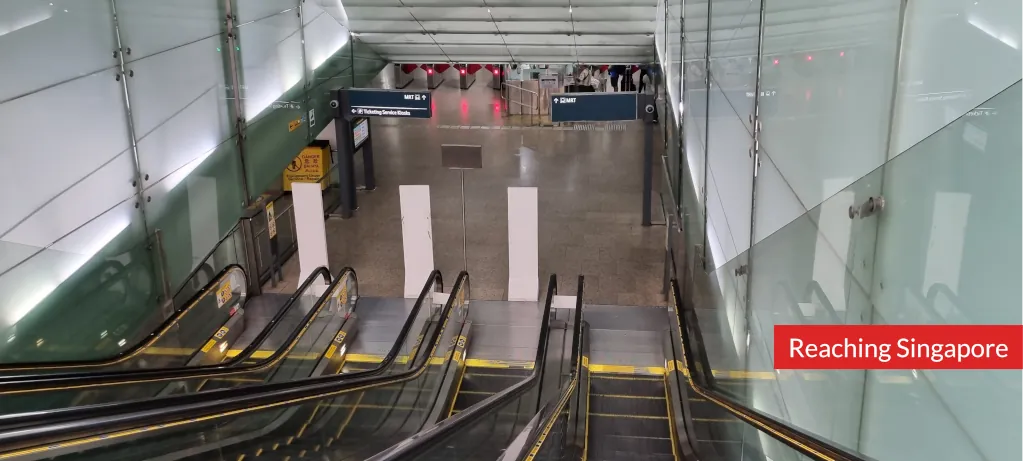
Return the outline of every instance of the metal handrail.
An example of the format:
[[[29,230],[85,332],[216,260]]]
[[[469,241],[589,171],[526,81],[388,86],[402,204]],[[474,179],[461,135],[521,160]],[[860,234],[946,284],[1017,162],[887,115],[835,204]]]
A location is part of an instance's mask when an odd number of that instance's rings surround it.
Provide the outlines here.
[[[506,106],[506,115],[511,115],[508,110],[513,103],[522,108],[528,108],[530,117],[530,126],[534,126],[534,111],[539,112],[537,101],[539,97],[539,93],[527,89],[520,85],[514,85],[504,81],[502,84],[501,98],[508,103]],[[523,92],[532,96],[528,97],[534,101],[532,105],[523,103]],[[512,87],[519,91],[518,96],[518,102],[511,99],[511,91]],[[520,108],[520,115],[525,115]]]

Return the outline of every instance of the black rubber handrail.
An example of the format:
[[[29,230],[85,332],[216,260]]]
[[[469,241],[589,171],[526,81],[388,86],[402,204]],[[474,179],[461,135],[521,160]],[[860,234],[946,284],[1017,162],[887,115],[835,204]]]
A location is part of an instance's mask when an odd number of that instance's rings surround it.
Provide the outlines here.
[[[140,353],[158,340],[185,315],[190,312],[193,307],[197,305],[199,300],[217,287],[217,283],[231,270],[236,269],[242,271],[243,279],[247,279],[247,275],[244,269],[236,264],[231,264],[222,269],[203,289],[198,292],[185,304],[166,319],[152,332],[129,349],[125,349],[110,357],[100,359],[76,361],[23,362],[0,364],[0,373],[12,371],[57,369],[62,368],[79,368],[112,366],[130,359]]]
[[[557,278],[553,273],[549,278],[535,360],[535,366],[529,376],[502,392],[495,394],[465,410],[444,420],[425,430],[418,433],[367,459],[369,461],[396,460],[425,453],[433,447],[444,442],[460,431],[470,428],[482,418],[504,407],[511,402],[525,395],[539,385],[543,378],[543,370],[547,355],[551,312],[554,297],[557,293]]]
[[[223,243],[233,236],[239,230],[239,222],[236,222],[228,232],[218,240],[218,241],[212,248],[190,272],[183,280],[181,284],[171,297],[172,303],[175,298],[176,299],[189,284],[190,280],[197,275],[218,250]],[[238,266],[238,264],[232,264],[227,267],[234,266]],[[210,280],[215,280],[216,278]]]
[[[314,270],[291,296],[280,310],[246,348],[230,360],[210,365],[176,367],[148,370],[126,370],[27,375],[0,378],[0,394],[39,392],[111,385],[122,385],[175,380],[195,379],[255,372],[271,367],[286,356],[317,317],[337,285],[349,275],[355,277],[354,269],[347,267],[332,281],[330,271],[322,266]],[[270,335],[278,324],[294,307],[305,292],[320,277],[330,284],[314,305],[283,343],[282,347],[266,358],[247,365],[239,365],[250,358]]]
[[[698,349],[704,349],[704,343],[695,312],[683,306],[677,281],[672,278],[671,285],[672,305],[679,331],[679,340],[682,350],[682,364],[686,371],[686,379],[690,387],[701,397],[721,407],[741,420],[812,459],[822,461],[869,461],[869,459],[852,453],[751,408],[743,404],[705,384],[712,371],[705,353],[697,353],[703,363],[696,363],[690,341],[694,339]]]
[[[578,279],[577,295],[574,318],[573,348],[571,357],[573,366],[569,380],[562,387],[557,398],[549,402],[542,410],[538,410],[540,417],[537,424],[531,429],[519,454],[515,459],[520,460],[532,460],[544,444],[552,426],[564,407],[568,405],[578,385],[579,375],[581,368],[582,349],[580,350],[585,323],[583,319],[583,302],[584,280],[582,274]]]
[[[438,270],[431,273],[393,347],[375,370],[338,375],[322,376],[292,381],[234,388],[130,402],[96,405],[49,411],[0,416],[0,459],[83,445],[102,439],[106,441],[217,418],[239,415],[243,413],[300,404],[351,392],[415,379],[424,371],[437,347],[453,308],[454,295],[450,298],[441,312],[442,325],[433,332],[429,341],[434,347],[424,349],[415,360],[415,366],[403,372],[384,376],[373,376],[377,371],[387,369],[399,355],[427,296],[436,286],[440,289],[441,277]],[[468,274],[461,272],[451,293],[457,293]]]

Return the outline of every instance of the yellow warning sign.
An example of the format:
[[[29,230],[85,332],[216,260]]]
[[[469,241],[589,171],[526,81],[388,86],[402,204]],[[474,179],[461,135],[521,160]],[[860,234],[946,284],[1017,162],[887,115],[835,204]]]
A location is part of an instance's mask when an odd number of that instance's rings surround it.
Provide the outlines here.
[[[291,185],[294,182],[299,182],[312,183],[320,181],[321,185],[321,189],[325,189],[328,182],[326,176],[329,170],[331,161],[330,156],[331,153],[329,145],[325,143],[326,144],[307,147],[288,165],[283,173],[283,184],[284,190],[288,191],[292,190]]]
[[[204,346],[201,350],[205,353],[209,352],[213,347],[216,343],[216,340],[212,339],[210,339]]]
[[[289,122],[289,132],[293,132],[294,131],[300,127],[302,123],[302,119],[300,118]]]
[[[337,351],[337,347],[333,344],[326,350],[325,357],[329,359],[333,357],[334,353]]]
[[[276,224],[276,219],[274,211],[274,201],[269,201],[265,208],[267,216],[268,228],[268,232],[269,238],[275,238],[277,233]]]
[[[222,327],[215,333],[214,337],[217,339],[223,339],[229,330],[227,327]]]
[[[218,308],[222,307],[226,303],[232,298],[232,289],[230,280],[226,280],[220,287],[217,291],[216,295]]]

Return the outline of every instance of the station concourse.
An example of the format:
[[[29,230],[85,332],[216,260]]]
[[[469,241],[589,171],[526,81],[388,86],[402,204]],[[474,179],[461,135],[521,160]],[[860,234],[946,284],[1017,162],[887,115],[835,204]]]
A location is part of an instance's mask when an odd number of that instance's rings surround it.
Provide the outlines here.
[[[1006,332],[1021,326],[1021,293],[1021,3],[1015,0],[711,1],[669,0],[279,0],[56,1],[12,0],[0,5],[0,189],[7,199],[0,215],[0,460],[376,460],[997,461],[1022,459],[1022,389],[1020,369],[803,369],[779,360],[786,331],[831,326],[986,326]]]

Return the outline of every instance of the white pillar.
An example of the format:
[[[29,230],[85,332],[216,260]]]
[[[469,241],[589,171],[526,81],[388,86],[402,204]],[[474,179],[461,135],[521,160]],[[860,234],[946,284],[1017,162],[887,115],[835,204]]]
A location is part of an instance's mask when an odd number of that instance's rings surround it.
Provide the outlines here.
[[[417,298],[434,266],[429,185],[424,185],[399,185],[405,273],[404,294],[405,298]]]
[[[536,187],[508,187],[509,272],[508,301],[538,301],[539,296],[538,196]]]
[[[297,252],[299,257],[300,269],[298,281],[299,286],[318,267],[323,266],[329,268],[321,187],[319,183],[292,183],[293,206],[296,232]],[[320,295],[327,286],[321,282],[314,283],[314,293]]]

